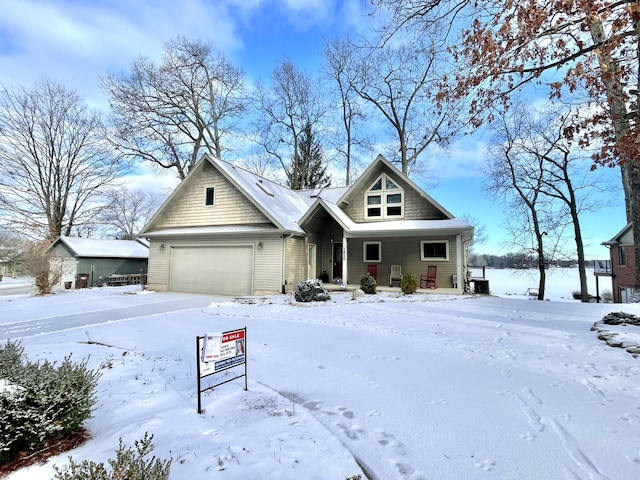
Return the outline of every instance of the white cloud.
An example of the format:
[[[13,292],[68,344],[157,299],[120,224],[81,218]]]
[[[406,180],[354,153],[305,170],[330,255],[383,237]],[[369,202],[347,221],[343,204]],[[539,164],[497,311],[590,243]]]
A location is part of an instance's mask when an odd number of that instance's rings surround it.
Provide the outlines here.
[[[204,0],[144,2],[112,1],[107,5],[61,1],[36,2],[32,0],[4,0],[0,6],[0,82],[31,84],[38,78],[44,76],[56,78],[88,98],[90,103],[100,103],[102,95],[98,87],[98,76],[123,69],[140,54],[158,61],[165,42],[180,34],[210,42],[222,51],[238,48],[241,41],[235,36],[235,28],[227,8],[217,8]]]
[[[429,171],[439,172],[440,179],[445,180],[456,178],[461,178],[478,177],[482,175],[482,169],[487,160],[486,153],[486,143],[473,137],[465,137],[453,143],[445,150],[434,149],[428,153],[422,154],[429,157],[428,161]]]

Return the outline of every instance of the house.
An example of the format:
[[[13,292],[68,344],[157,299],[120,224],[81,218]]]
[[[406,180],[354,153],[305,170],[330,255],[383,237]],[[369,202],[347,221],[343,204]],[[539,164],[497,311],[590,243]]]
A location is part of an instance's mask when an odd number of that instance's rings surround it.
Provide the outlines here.
[[[614,303],[631,303],[635,284],[635,256],[633,232],[631,223],[629,223],[618,233],[611,240],[601,243],[608,248],[610,252],[613,299]]]
[[[141,276],[147,272],[148,266],[149,248],[145,241],[131,240],[96,239],[60,236],[46,251],[59,261],[62,271],[61,284],[73,285],[77,288],[94,285],[140,283],[142,279]]]
[[[3,243],[0,239],[0,281],[4,275],[4,277],[20,275],[26,270],[26,254],[22,245],[18,242],[12,243],[10,240]]]
[[[355,284],[369,271],[381,286],[389,283],[392,265],[400,265],[403,273],[426,274],[428,266],[437,266],[437,287],[454,289],[454,278],[464,278],[465,246],[472,242],[473,227],[457,219],[384,158],[379,155],[354,184],[350,186],[299,191],[291,190],[227,162],[205,155],[166,200],[140,234],[150,242],[148,283],[149,289],[238,296],[280,293],[293,290],[300,281],[318,278],[331,282]],[[455,288],[459,293],[463,287],[461,281]]]

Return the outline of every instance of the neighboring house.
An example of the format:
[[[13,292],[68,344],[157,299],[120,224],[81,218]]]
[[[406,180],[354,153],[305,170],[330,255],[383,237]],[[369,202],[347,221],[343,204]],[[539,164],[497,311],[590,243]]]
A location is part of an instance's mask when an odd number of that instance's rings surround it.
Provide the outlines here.
[[[635,287],[635,260],[634,241],[632,227],[630,222],[617,234],[611,240],[601,243],[609,248],[610,252],[612,283],[614,303],[629,303]]]
[[[139,235],[150,241],[148,285],[150,289],[226,295],[255,295],[292,291],[300,281],[317,278],[338,283],[359,284],[362,276],[370,271],[380,285],[389,285],[392,265],[400,265],[402,273],[427,274],[427,266],[437,266],[437,287],[454,289],[453,278],[465,278],[465,245],[472,243],[473,227],[454,217],[382,156],[378,156],[353,186],[295,191],[272,182],[227,162],[205,155],[167,199]],[[455,288],[461,293],[463,286],[460,281]]]
[[[22,274],[25,270],[26,258],[25,252],[19,246],[8,244],[0,244],[0,276],[13,276]]]
[[[148,267],[149,248],[146,242],[138,240],[120,240],[96,239],[60,236],[47,250],[52,256],[59,259],[62,265],[62,273],[61,284],[70,282],[76,287],[108,283],[105,279],[115,276],[135,275],[146,274]]]

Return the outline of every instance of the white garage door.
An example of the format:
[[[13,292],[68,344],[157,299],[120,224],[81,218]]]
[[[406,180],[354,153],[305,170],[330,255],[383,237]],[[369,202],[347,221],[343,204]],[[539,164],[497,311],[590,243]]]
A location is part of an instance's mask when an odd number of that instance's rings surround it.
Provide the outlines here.
[[[253,271],[252,246],[218,246],[214,247],[173,247],[171,252],[170,279],[170,291],[236,296],[241,295],[250,295],[252,291],[252,275]]]

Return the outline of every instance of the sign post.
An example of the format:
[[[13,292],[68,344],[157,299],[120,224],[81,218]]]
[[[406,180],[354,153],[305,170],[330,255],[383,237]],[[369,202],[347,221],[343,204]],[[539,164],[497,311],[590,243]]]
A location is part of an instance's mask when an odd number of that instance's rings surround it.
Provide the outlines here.
[[[244,391],[248,390],[247,381],[246,346],[246,326],[244,328],[225,332],[208,333],[203,336],[196,337],[197,386],[198,394],[198,413],[202,413],[201,393],[234,380],[244,377]],[[244,364],[244,373],[202,389],[202,379]]]

